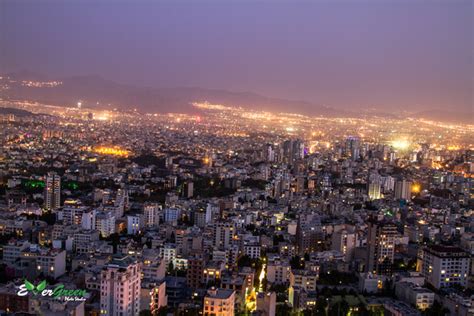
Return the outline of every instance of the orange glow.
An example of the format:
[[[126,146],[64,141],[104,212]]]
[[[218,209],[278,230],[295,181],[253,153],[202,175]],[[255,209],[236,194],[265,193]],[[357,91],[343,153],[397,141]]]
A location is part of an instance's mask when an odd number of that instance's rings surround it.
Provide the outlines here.
[[[411,144],[410,143],[408,140],[404,139],[398,139],[400,140],[395,140],[391,142],[391,144],[394,148],[402,150],[405,150],[409,148]]]
[[[459,147],[461,146],[454,145],[450,145],[452,146],[448,146],[447,149],[450,151],[454,151],[462,149]]]
[[[128,150],[122,149],[118,147],[113,146],[115,147],[100,146],[93,149],[92,152],[100,154],[117,156],[120,157],[128,157],[130,153]]]
[[[419,193],[421,190],[421,186],[420,184],[416,184],[416,183],[412,185],[412,192],[415,193]]]

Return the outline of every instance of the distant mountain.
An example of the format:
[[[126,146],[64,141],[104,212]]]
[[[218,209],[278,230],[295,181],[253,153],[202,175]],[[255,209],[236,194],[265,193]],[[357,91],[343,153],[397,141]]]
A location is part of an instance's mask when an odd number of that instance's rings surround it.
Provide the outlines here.
[[[78,76],[59,79],[50,79],[43,75],[27,72],[6,75],[17,82],[10,84],[10,89],[6,90],[4,94],[9,99],[25,99],[53,105],[66,106],[75,106],[80,99],[84,107],[99,108],[116,108],[124,110],[137,109],[144,112],[166,112],[195,113],[199,111],[191,105],[191,102],[200,102],[207,101],[211,103],[253,109],[296,113],[312,115],[337,116],[345,116],[349,114],[342,110],[338,110],[308,102],[280,99],[268,97],[249,92],[235,92],[213,89],[206,89],[195,87],[160,88],[139,87],[121,84],[96,76]],[[33,87],[22,85],[21,80],[52,80],[61,81],[63,84],[52,87]]]
[[[362,109],[349,111],[327,107],[304,101],[279,99],[265,96],[250,92],[235,92],[223,90],[194,87],[159,88],[144,87],[122,84],[93,75],[87,76],[76,76],[59,79],[36,73],[25,71],[5,75],[0,81],[0,85],[8,81],[5,77],[9,77],[9,89],[3,90],[0,96],[5,99],[34,101],[47,104],[70,107],[76,106],[77,102],[81,101],[84,107],[99,109],[112,109],[129,110],[136,109],[142,112],[155,113],[199,113],[200,110],[192,106],[191,102],[202,102],[207,101],[212,104],[220,104],[232,107],[241,107],[250,109],[303,114],[313,116],[344,117],[372,117],[376,116],[397,119],[405,118],[408,114],[404,113],[392,114],[379,111],[375,108]],[[450,122],[474,123],[474,113],[459,113],[448,111],[434,110],[420,112],[409,115],[411,117]],[[62,81],[61,85],[39,87],[29,86],[21,82],[26,81]]]
[[[418,118],[436,121],[441,121],[446,122],[457,123],[474,124],[474,108],[473,111],[464,113],[460,112],[455,112],[440,110],[436,110],[424,111],[416,113],[412,116]]]
[[[3,115],[7,115],[12,114],[19,117],[33,116],[37,115],[33,113],[25,110],[14,108],[4,107],[0,107],[0,114]]]
[[[44,74],[30,71],[26,70],[22,70],[14,73],[9,73],[5,75],[8,77],[14,80],[30,80],[45,81],[52,80],[50,77]]]

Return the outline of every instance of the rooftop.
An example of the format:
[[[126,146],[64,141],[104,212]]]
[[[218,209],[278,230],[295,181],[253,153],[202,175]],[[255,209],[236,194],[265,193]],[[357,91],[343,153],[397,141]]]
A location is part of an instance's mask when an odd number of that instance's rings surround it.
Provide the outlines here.
[[[439,257],[462,257],[469,258],[469,254],[459,247],[455,246],[433,245],[432,246],[426,247],[425,250]]]
[[[233,290],[223,289],[219,289],[212,287],[214,288],[209,289],[206,296],[208,298],[227,299],[231,297],[234,292]]]

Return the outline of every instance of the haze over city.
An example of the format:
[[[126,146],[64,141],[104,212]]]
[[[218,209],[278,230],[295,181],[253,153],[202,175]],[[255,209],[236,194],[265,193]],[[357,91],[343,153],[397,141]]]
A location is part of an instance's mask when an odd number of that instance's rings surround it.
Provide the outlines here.
[[[468,0],[440,1],[385,1],[242,1],[145,1],[139,2],[113,1],[2,1],[0,5],[1,26],[0,73],[24,71],[42,73],[57,79],[79,75],[98,75],[109,80],[130,85],[156,88],[195,87],[241,92],[254,92],[268,97],[307,101],[315,105],[347,110],[360,109],[374,109],[387,112],[438,110],[473,114],[473,3]]]

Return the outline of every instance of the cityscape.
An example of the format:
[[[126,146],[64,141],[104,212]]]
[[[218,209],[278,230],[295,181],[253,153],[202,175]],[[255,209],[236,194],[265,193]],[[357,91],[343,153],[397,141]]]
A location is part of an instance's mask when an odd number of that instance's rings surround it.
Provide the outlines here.
[[[209,88],[151,88],[131,82],[118,83],[91,76],[68,77],[56,73],[44,75],[18,69],[12,65],[28,58],[16,51],[12,60],[8,52],[0,55],[0,315],[141,316],[173,315],[234,316],[391,315],[395,316],[438,315],[474,316],[474,124],[472,87],[467,86],[472,99],[434,110],[420,107],[394,109],[390,106],[370,109],[317,104],[316,100],[296,101],[290,96],[264,97],[265,93],[239,92]],[[90,3],[79,1],[62,4],[40,0],[39,4],[55,10],[94,8]],[[6,1],[0,7],[15,16],[15,10],[35,7],[34,3]],[[150,1],[146,8],[166,11],[172,2]],[[131,2],[117,2],[116,15],[130,9]],[[472,1],[452,1],[456,10],[472,6]],[[375,1],[351,5],[370,10]],[[224,13],[227,7],[204,1]],[[249,3],[237,1],[231,5],[249,8]],[[430,7],[430,2],[414,1],[415,5]],[[106,45],[114,45],[113,40],[105,37]],[[391,1],[407,7],[407,1]],[[167,30],[177,37],[180,31]]]

